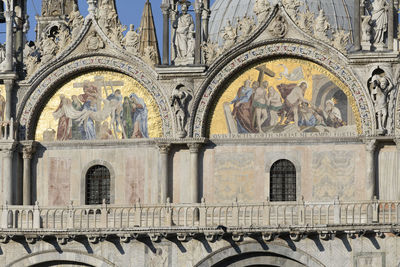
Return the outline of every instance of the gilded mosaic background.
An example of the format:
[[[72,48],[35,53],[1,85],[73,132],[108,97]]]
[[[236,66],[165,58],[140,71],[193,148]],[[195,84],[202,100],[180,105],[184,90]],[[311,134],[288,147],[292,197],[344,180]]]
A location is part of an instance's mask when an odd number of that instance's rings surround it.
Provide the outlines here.
[[[143,138],[154,138],[162,136],[162,122],[158,107],[150,93],[136,80],[123,74],[109,71],[94,71],[70,80],[61,87],[49,101],[42,112],[36,130],[36,140],[45,141],[88,140],[96,140]]]
[[[231,82],[220,98],[212,115],[211,122],[210,134],[273,133],[294,133],[298,132],[305,133],[310,132],[333,133],[356,133],[361,131],[361,124],[356,106],[349,90],[339,79],[317,64],[305,60],[290,58],[267,61],[246,70]]]

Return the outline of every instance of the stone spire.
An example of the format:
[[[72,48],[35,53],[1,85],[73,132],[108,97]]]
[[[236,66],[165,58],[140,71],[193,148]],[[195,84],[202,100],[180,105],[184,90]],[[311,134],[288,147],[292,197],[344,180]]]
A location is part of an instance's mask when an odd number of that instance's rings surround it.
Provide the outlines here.
[[[146,61],[151,64],[156,65],[160,64],[160,57],[157,38],[153,15],[151,5],[151,3],[147,0],[143,11],[140,28],[140,42],[139,51]]]

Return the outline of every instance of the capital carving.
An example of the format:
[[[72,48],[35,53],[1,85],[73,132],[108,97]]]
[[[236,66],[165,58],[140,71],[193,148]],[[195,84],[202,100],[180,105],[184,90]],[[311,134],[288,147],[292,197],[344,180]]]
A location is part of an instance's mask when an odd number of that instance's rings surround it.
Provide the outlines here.
[[[375,139],[370,139],[372,140],[365,140],[364,142],[366,146],[365,148],[367,152],[374,152],[376,148],[376,143],[377,143]]]
[[[32,159],[32,157],[35,152],[36,151],[34,146],[32,145],[28,145],[30,146],[25,146],[22,148],[23,158],[24,159]]]
[[[7,143],[0,145],[0,150],[2,155],[7,158],[12,157],[16,147],[16,143],[14,142],[9,142],[11,143]]]
[[[189,149],[190,153],[198,153],[199,151],[202,146],[202,144],[198,143],[191,143],[187,145]]]
[[[168,154],[170,150],[171,146],[168,144],[158,144],[158,149],[159,147],[160,154]]]
[[[394,139],[394,141],[396,145],[397,150],[399,150],[400,152],[400,139]]]

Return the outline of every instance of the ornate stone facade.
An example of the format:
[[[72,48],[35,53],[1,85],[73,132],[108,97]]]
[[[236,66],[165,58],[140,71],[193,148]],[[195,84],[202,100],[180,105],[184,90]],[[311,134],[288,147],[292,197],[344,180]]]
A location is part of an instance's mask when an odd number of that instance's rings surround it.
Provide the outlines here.
[[[163,25],[154,25],[150,1],[144,1],[142,25],[125,27],[119,20],[115,0],[88,0],[89,10],[87,17],[81,15],[76,1],[44,1],[38,23],[36,42],[21,43],[20,37],[28,30],[25,14],[17,14],[20,1],[6,2],[7,42],[0,48],[0,175],[1,179],[0,204],[0,266],[34,266],[54,264],[96,266],[310,266],[395,266],[399,265],[398,241],[399,170],[400,110],[398,83],[400,73],[399,52],[395,12],[399,7],[397,2],[384,0],[344,2],[340,0],[313,2],[298,0],[248,0],[234,1],[216,0],[211,7],[209,1],[162,1]],[[162,63],[155,28],[163,26]]]

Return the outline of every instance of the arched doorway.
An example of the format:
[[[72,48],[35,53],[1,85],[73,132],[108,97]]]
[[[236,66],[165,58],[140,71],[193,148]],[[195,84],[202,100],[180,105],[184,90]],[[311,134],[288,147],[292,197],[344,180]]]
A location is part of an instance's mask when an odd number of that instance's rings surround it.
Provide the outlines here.
[[[247,242],[239,245],[237,249],[230,246],[219,250],[209,255],[205,258],[195,265],[195,267],[241,267],[245,266],[252,267],[274,267],[278,266],[289,267],[298,267],[302,266],[315,267],[323,267],[324,265],[316,259],[309,255],[299,250],[293,250],[286,246],[272,243],[268,243],[268,247],[266,248],[255,242]]]

